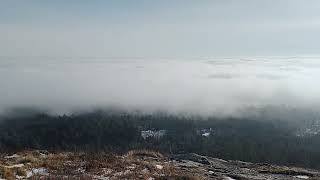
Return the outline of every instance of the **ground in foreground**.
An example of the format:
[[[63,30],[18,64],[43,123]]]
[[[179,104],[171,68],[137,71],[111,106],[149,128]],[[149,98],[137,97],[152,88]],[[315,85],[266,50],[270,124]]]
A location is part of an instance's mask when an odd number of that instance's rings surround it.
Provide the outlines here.
[[[194,154],[182,154],[169,156],[165,156],[157,152],[142,150],[129,151],[128,153],[120,155],[109,153],[94,153],[52,152],[35,150],[37,151],[25,151],[12,154],[2,154],[0,160],[0,179],[89,179],[99,179],[103,180],[110,179],[145,179],[149,180],[156,179],[196,179],[216,179],[237,180],[254,179],[258,180],[267,179],[320,179],[320,171],[301,168],[252,163],[237,161],[230,161]]]

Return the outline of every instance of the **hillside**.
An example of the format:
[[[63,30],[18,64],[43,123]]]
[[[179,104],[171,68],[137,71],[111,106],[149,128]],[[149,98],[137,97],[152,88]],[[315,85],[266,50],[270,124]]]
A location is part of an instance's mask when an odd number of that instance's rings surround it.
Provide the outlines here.
[[[95,112],[65,116],[55,116],[43,114],[13,116],[0,120],[0,153],[17,152],[27,149],[44,149],[52,151],[91,152],[89,151],[98,152],[105,151],[119,153],[124,153],[132,149],[150,149],[168,154],[195,153],[223,159],[238,160],[249,162],[261,163],[262,162],[272,164],[320,169],[320,135],[316,134],[297,136],[297,132],[302,132],[305,127],[300,124],[296,124],[291,121],[271,120],[267,120],[260,118],[228,118],[220,119],[212,117],[205,118],[194,116],[181,116],[161,113],[155,114],[150,114],[132,113],[108,111],[109,112]]]
[[[157,152],[144,150],[136,151],[130,151],[123,154],[103,153],[59,152],[52,152],[35,150],[33,151],[24,151],[13,154],[1,154],[0,163],[1,167],[0,176],[3,179],[92,179],[98,179],[102,180],[113,179],[145,179],[149,180],[156,179],[184,179],[188,180],[207,179],[224,179],[228,180],[239,179],[251,179],[255,180],[274,179],[290,180],[295,179],[320,179],[320,172],[315,170],[301,168],[271,165],[272,164],[261,164],[237,161],[231,161],[193,154],[182,154],[167,156]]]

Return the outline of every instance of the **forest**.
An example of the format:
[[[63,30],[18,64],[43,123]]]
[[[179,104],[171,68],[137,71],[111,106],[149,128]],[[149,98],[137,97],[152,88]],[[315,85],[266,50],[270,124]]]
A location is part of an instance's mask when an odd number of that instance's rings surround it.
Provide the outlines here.
[[[93,111],[93,112],[59,116],[42,113],[35,113],[27,115],[13,116],[5,116],[1,117],[0,126],[0,152],[9,152],[30,149],[42,149],[54,151],[66,150],[69,151],[87,151],[91,152],[102,151],[110,151],[119,153],[134,149],[149,149],[159,151],[168,154],[188,153],[191,152],[224,159],[248,161],[248,162],[271,163],[283,165],[290,165],[315,168],[320,169],[320,139],[319,135],[309,136],[297,136],[295,133],[298,128],[287,121],[273,120],[275,121],[262,121],[258,119],[242,118],[224,118],[193,116],[176,115],[165,113],[148,113],[113,111]],[[158,138],[153,137],[143,138],[140,133],[147,130],[155,131],[160,130],[165,130],[165,134]],[[201,132],[204,131],[210,132],[210,135],[204,136]]]

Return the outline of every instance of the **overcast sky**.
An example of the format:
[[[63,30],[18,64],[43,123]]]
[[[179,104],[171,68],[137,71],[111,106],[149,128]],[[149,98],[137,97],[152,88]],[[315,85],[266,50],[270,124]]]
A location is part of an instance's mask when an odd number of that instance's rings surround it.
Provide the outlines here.
[[[5,56],[98,56],[121,57],[194,57],[270,55],[284,55],[319,54],[320,44],[320,2],[316,0],[206,0],[201,1],[187,0],[162,0],[156,1],[142,0],[138,1],[126,0],[72,0],[68,1],[62,0],[49,1],[37,0],[1,0],[0,5],[0,55]]]
[[[319,99],[320,86],[316,85],[320,77],[319,53],[320,49],[320,0],[314,0],[194,0],[152,0],[82,0],[20,0],[0,0],[0,113],[8,108],[32,106],[49,109],[58,113],[69,112],[75,109],[86,109],[94,107],[115,106],[142,109],[210,113],[214,112],[232,114],[245,107],[285,106],[308,108],[320,108]]]

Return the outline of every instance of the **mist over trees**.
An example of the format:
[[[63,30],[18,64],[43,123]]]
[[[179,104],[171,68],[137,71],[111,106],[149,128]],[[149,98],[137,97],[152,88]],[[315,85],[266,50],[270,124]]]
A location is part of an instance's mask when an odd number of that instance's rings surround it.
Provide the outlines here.
[[[43,113],[37,113],[27,116],[23,116],[3,117],[0,123],[0,150],[3,152],[10,152],[27,149],[67,150],[78,151],[109,151],[122,152],[132,149],[154,149],[165,153],[172,154],[192,152],[227,159],[231,159],[255,162],[264,162],[288,165],[292,165],[316,168],[320,168],[320,135],[308,136],[297,136],[296,134],[298,127],[290,121],[273,120],[267,121],[251,118],[223,118],[192,116],[182,116],[159,112],[150,114],[146,113],[115,111],[94,111],[94,112],[70,115],[56,116],[50,115]],[[166,130],[165,135],[160,138],[155,138],[151,137],[143,139],[140,132],[145,130]],[[203,130],[211,132],[209,136],[205,136],[201,133]]]

